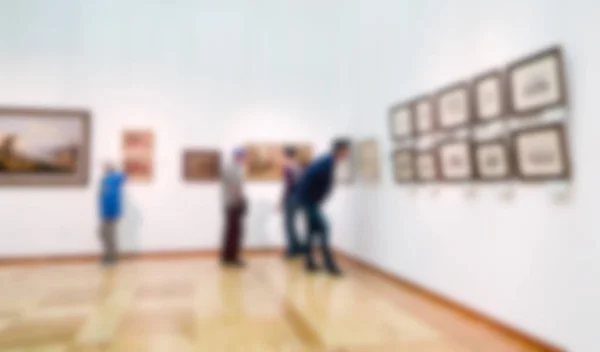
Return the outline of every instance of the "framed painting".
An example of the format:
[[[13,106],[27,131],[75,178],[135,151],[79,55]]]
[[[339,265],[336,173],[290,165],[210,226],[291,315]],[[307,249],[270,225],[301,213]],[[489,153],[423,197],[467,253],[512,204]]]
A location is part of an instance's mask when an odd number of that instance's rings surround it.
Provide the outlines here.
[[[415,162],[414,162],[416,174],[416,181],[424,183],[429,183],[438,181],[439,177],[439,168],[437,156],[435,150],[431,149],[432,150],[423,150],[415,152]]]
[[[483,123],[496,120],[503,117],[506,113],[506,96],[505,81],[503,73],[499,70],[495,70],[481,75],[475,78],[472,85],[472,95],[471,99],[474,106],[474,122],[479,123]]]
[[[565,129],[562,124],[550,124],[552,125],[539,126],[519,131],[514,133],[511,139],[515,157],[516,174],[521,180],[528,181],[567,180],[571,178],[571,162],[568,149]]]
[[[367,140],[360,143],[359,148],[360,172],[363,180],[367,182],[374,183],[379,181],[379,150],[378,145],[376,140],[372,139],[373,140]]]
[[[291,145],[296,147],[297,153],[297,161],[303,168],[309,165],[313,159],[314,155],[312,146],[307,143],[303,143],[305,144],[293,144]]]
[[[246,178],[251,181],[277,181],[281,180],[283,176],[284,154],[284,148],[291,146],[295,147],[297,151],[297,160],[303,167],[308,165],[311,161],[313,156],[313,150],[311,145],[307,143],[249,143],[247,146],[248,157],[246,169]]]
[[[472,143],[468,140],[454,140],[452,141],[448,141],[440,145],[438,149],[438,156],[440,168],[440,179],[449,182],[464,182],[474,180],[475,172]]]
[[[91,125],[90,111],[81,110],[11,107],[0,107],[0,186],[83,186],[88,183],[89,175]]]
[[[124,169],[128,176],[128,180],[135,182],[147,182],[151,180],[153,176],[154,133],[149,130],[137,130],[131,129],[123,131],[123,139]]]
[[[354,183],[356,176],[356,151],[353,143],[350,149],[350,153],[346,159],[341,162],[336,163],[335,172],[335,179],[336,183],[348,185]]]
[[[422,96],[424,97],[417,98],[412,105],[412,113],[414,120],[413,124],[415,128],[415,134],[419,136],[424,135],[431,133],[435,131],[435,118],[432,100],[430,96]]]
[[[221,156],[220,152],[216,150],[200,149],[190,149],[183,152],[183,179],[189,182],[198,182],[217,181],[220,179],[221,171]]]
[[[413,137],[414,133],[414,123],[412,105],[411,103],[403,103],[394,106],[390,109],[389,114],[391,133],[392,139],[396,141],[400,141],[409,139]]]
[[[469,102],[469,83],[461,82],[441,90],[436,97],[436,108],[437,124],[440,129],[445,130],[450,130],[467,126],[471,121],[471,106]]]
[[[554,47],[515,62],[510,64],[507,70],[509,93],[509,104],[511,112],[517,116],[530,116],[552,107],[563,106],[568,104],[568,96],[562,50],[558,47]]]
[[[415,181],[415,164],[414,159],[415,155],[414,150],[410,149],[403,149],[395,151],[392,155],[394,175],[397,183],[401,184],[406,183],[410,183]]]
[[[508,180],[513,178],[513,159],[507,138],[506,139],[497,139],[493,140],[481,142],[474,145],[475,151],[476,168],[477,174],[477,179],[484,182],[503,181]]]

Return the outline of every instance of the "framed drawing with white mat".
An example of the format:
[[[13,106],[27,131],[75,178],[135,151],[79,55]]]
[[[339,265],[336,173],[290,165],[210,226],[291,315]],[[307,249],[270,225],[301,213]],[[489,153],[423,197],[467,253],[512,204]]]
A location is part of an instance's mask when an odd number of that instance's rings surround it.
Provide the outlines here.
[[[517,176],[522,180],[530,182],[570,180],[572,173],[571,162],[564,124],[559,123],[523,129],[512,134],[511,141],[515,156],[515,168]]]

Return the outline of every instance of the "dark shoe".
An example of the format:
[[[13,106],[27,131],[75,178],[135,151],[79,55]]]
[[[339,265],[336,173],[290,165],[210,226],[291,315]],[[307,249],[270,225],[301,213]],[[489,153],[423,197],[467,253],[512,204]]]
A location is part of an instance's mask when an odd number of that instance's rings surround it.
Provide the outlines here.
[[[222,264],[226,266],[234,266],[240,268],[246,266],[246,263],[238,259],[225,259],[227,260],[222,260],[221,263]]]
[[[290,251],[286,251],[284,254],[284,259],[288,260],[295,259],[304,255],[304,252],[303,252],[299,250],[294,250]]]
[[[247,264],[243,261],[241,260],[237,260],[233,262],[232,265],[236,267],[245,267],[246,265]]]
[[[334,268],[330,268],[327,270],[329,274],[336,277],[340,277],[344,276],[344,274],[339,268],[335,267]]]
[[[221,260],[222,265],[226,266],[239,267],[243,267],[247,264],[246,263],[240,260]]]
[[[106,267],[111,267],[115,265],[116,264],[116,260],[112,259],[103,259],[102,261],[102,265]]]
[[[309,272],[314,273],[320,270],[319,266],[318,266],[312,262],[308,262],[305,266],[306,270]]]

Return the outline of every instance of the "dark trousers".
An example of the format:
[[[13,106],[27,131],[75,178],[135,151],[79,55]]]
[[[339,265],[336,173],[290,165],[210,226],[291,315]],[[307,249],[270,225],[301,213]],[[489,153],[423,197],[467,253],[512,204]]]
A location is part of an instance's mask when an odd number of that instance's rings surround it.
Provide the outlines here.
[[[296,202],[293,197],[288,197],[285,201],[284,218],[284,222],[287,244],[286,253],[290,255],[298,254],[303,251],[303,247],[298,239],[298,235],[296,230],[296,226],[295,219],[297,208],[298,208]]]
[[[242,221],[244,210],[243,205],[236,205],[234,206],[230,206],[226,208],[224,232],[221,256],[222,261],[238,261],[243,231]]]
[[[108,263],[114,263],[117,259],[117,252],[116,237],[117,227],[118,223],[116,219],[109,220],[104,218],[100,226],[100,239],[102,243],[103,251],[103,262]]]
[[[324,264],[329,271],[338,269],[331,251],[329,240],[329,227],[323,213],[317,204],[305,204],[303,207],[306,215],[307,221],[308,236],[307,237],[306,260],[306,265],[315,265],[312,250],[315,242],[319,241],[321,246]]]

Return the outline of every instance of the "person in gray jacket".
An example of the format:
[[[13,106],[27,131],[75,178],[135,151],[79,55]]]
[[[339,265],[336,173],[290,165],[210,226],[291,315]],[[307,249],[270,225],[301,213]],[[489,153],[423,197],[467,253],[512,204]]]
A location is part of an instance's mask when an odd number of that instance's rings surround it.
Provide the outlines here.
[[[225,219],[223,239],[221,253],[221,260],[224,265],[243,266],[244,262],[240,258],[240,251],[243,234],[243,220],[246,210],[246,201],[243,184],[244,170],[244,166],[246,159],[246,153],[245,149],[239,148],[234,151],[232,162],[224,166],[222,173],[222,184],[223,202],[225,213]]]

